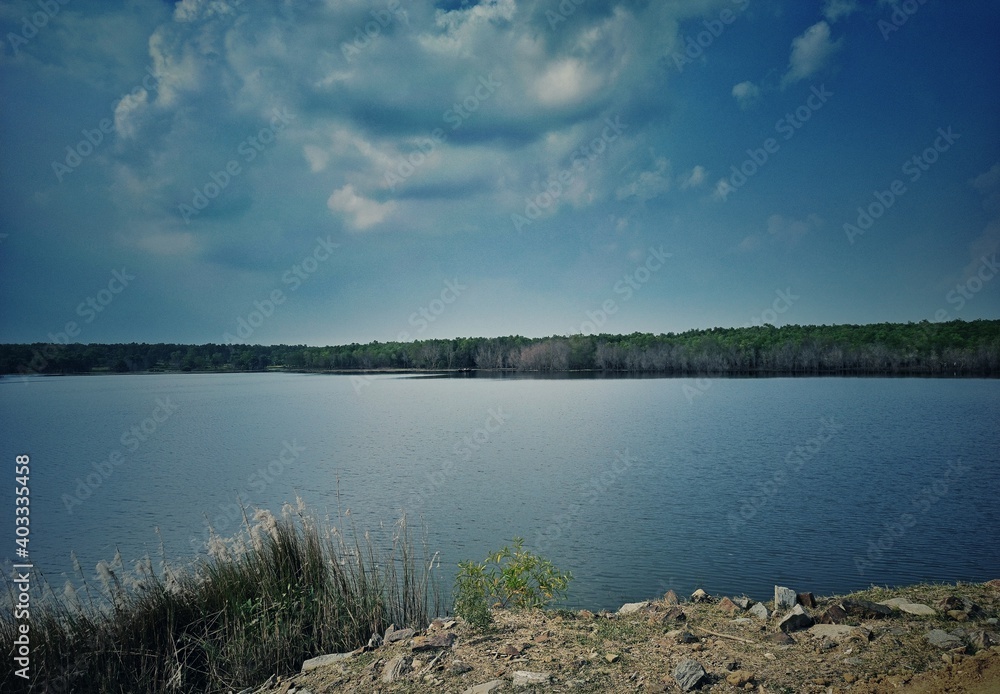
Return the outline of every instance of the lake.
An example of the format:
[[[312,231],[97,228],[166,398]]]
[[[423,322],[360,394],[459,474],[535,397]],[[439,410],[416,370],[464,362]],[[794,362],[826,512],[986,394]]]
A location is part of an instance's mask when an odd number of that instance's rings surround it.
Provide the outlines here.
[[[403,511],[420,521],[429,550],[440,553],[445,588],[450,586],[457,560],[482,557],[517,535],[574,577],[567,606],[601,609],[655,596],[669,589],[770,597],[775,583],[823,594],[922,581],[981,581],[1000,577],[1000,456],[997,445],[1000,381],[972,379],[808,378],[736,379],[363,376],[274,373],[0,378],[0,445],[10,473],[1,493],[9,528],[13,530],[14,455],[31,454],[31,559],[53,584],[61,586],[73,549],[88,572],[119,549],[126,561],[157,552],[161,538],[169,558],[190,557],[206,536],[206,518],[225,535],[240,523],[236,500],[276,510],[299,494],[312,509],[335,516],[340,508],[359,529],[390,527]],[[13,539],[1,557],[13,559]]]

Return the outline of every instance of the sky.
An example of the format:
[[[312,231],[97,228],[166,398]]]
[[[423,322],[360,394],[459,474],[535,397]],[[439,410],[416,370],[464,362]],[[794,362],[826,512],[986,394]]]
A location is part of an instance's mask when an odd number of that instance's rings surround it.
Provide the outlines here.
[[[667,0],[655,1],[203,0],[163,1],[21,0],[0,3],[0,341],[327,344],[472,336],[663,332],[713,327],[998,318],[1000,306],[997,254],[1000,237],[1000,2],[929,0]]]

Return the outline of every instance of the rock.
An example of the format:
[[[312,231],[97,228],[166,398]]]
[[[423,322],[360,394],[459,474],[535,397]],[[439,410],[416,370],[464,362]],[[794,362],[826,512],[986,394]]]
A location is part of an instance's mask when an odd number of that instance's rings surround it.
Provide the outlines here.
[[[498,654],[506,657],[518,657],[522,655],[523,649],[519,647],[512,644],[507,644],[501,649]]]
[[[306,660],[302,665],[302,672],[307,672],[318,668],[327,666],[347,659],[352,657],[353,653],[334,653],[320,656]]]
[[[947,614],[952,620],[963,622],[968,621],[969,617],[968,613],[963,610],[949,610]]]
[[[594,613],[588,610],[584,609],[578,612],[577,615],[580,619],[588,619],[586,620],[594,619],[595,617]]]
[[[818,621],[824,624],[842,624],[847,620],[848,616],[847,612],[841,607],[838,605],[830,605],[820,617]]]
[[[894,598],[889,600],[877,604],[879,604],[895,608],[905,613],[921,616],[935,616],[938,612],[925,604],[913,603],[904,598]]]
[[[844,681],[849,684],[852,684],[858,680],[857,676],[851,673],[845,673],[843,676]]]
[[[660,617],[660,621],[664,622],[671,621],[682,621],[686,620],[686,615],[680,607],[676,606],[670,608]]]
[[[687,631],[678,629],[679,630],[673,630],[666,633],[666,638],[680,644],[695,643],[700,639]]]
[[[679,600],[674,590],[671,589],[665,594],[664,599],[665,604],[670,605],[679,605]]]
[[[446,648],[450,648],[456,638],[454,632],[445,632],[443,633],[437,633],[432,635],[420,636],[415,637],[411,643],[411,650],[415,652],[420,651]]]
[[[961,610],[964,606],[962,600],[956,596],[947,596],[936,603],[936,607],[943,612],[948,612],[952,610]]]
[[[819,638],[828,638],[839,641],[850,637],[856,631],[855,627],[845,625],[825,624],[816,624],[809,628],[808,632],[812,636]]]
[[[969,641],[976,651],[984,650],[1000,644],[1000,637],[995,633],[982,630],[973,631],[969,636]]]
[[[490,694],[503,686],[503,682],[500,680],[493,680],[488,682],[473,686],[466,690],[463,694]]]
[[[808,628],[813,626],[813,620],[805,611],[801,605],[796,604],[792,609],[779,623],[779,628],[785,632],[795,631]]]
[[[754,616],[760,619],[767,620],[770,618],[770,614],[766,606],[762,603],[756,603],[749,609],[749,613]]]
[[[621,606],[617,613],[619,616],[623,616],[640,612],[650,606],[650,602],[644,600],[643,602],[627,603]]]
[[[727,597],[723,597],[718,604],[719,608],[726,613],[731,615],[741,610],[734,602]]]
[[[621,658],[620,654],[612,653],[606,653],[605,656],[605,660],[609,663],[614,663],[618,662]]]
[[[460,675],[472,671],[473,667],[467,663],[461,660],[455,660],[449,665],[448,672],[453,675]]]
[[[673,677],[683,691],[690,691],[696,688],[706,676],[706,672],[702,665],[693,659],[685,659],[678,664],[673,673]]]
[[[732,672],[726,676],[727,683],[734,687],[741,688],[747,684],[754,680],[755,676],[753,672],[740,669]]]
[[[383,638],[380,634],[374,633],[370,638],[365,648],[368,650],[374,650],[382,646],[383,642]]]
[[[696,603],[707,602],[711,602],[712,599],[711,596],[702,589],[699,588],[692,593],[691,597],[691,601]]]
[[[545,672],[515,671],[512,676],[512,685],[516,687],[526,687],[546,684],[550,681],[551,677],[550,673]]]
[[[925,637],[928,642],[932,645],[945,650],[962,647],[964,644],[961,638],[939,629],[934,629],[927,633]]]
[[[764,641],[778,645],[791,645],[796,643],[794,639],[788,634],[784,632],[778,632],[769,634],[764,637]]]
[[[775,585],[774,588],[774,610],[789,609],[794,607],[797,603],[797,596],[795,592],[789,588]]]
[[[386,663],[383,669],[381,677],[381,682],[385,684],[390,684],[399,679],[410,670],[410,659],[405,656],[400,655],[393,658]]]
[[[393,630],[390,626],[390,629],[386,631],[384,638],[384,643],[393,643],[406,640],[414,636],[415,632],[414,630],[409,628],[398,630]]]
[[[805,607],[811,608],[815,608],[817,605],[814,595],[810,591],[805,593],[799,593],[796,595],[796,599],[799,604]]]
[[[752,624],[753,620],[749,618],[737,618],[730,621],[731,624],[742,626]]]
[[[533,641],[536,643],[542,643],[546,642],[550,640],[552,636],[552,632],[550,630],[546,630],[538,634],[533,637]]]
[[[745,596],[741,596],[733,599],[733,602],[742,609],[745,610],[749,609],[753,603],[751,599]]]
[[[891,617],[893,613],[891,608],[887,606],[864,600],[847,599],[843,601],[840,606],[849,615],[859,617],[863,619],[873,619]]]

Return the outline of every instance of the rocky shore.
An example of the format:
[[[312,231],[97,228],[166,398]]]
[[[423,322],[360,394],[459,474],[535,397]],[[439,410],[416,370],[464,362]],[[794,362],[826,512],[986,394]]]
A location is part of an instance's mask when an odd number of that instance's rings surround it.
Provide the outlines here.
[[[304,662],[300,674],[271,680],[242,694],[282,694],[438,692],[480,694],[522,691],[629,692],[892,692],[965,692],[980,694],[1000,692],[1000,579],[983,584],[919,585],[893,589],[875,588],[845,596],[822,597],[776,585],[773,600],[758,603],[744,596],[712,596],[701,590],[682,600],[672,590],[659,599],[623,605],[617,612],[562,611],[496,612],[493,629],[477,631],[456,618],[436,619],[422,631],[392,628],[371,638],[367,646],[350,653],[327,654]]]

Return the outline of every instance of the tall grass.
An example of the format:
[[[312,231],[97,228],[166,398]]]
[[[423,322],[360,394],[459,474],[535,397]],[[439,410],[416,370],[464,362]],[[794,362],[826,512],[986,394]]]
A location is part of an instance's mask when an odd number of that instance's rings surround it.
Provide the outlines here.
[[[97,565],[102,585],[96,589],[84,578],[82,588],[57,597],[49,587],[32,599],[31,622],[33,691],[100,692],[229,692],[260,684],[270,676],[296,672],[304,659],[326,653],[351,651],[367,643],[372,633],[381,633],[390,624],[423,627],[440,607],[432,562],[418,561],[404,517],[398,522],[384,548],[377,547],[371,536],[352,529],[348,540],[341,528],[317,520],[300,508],[286,507],[280,517],[258,510],[239,535],[226,539],[212,535],[208,556],[178,571],[164,561],[156,572],[148,558],[127,574],[114,565]],[[11,611],[0,610],[0,640],[12,644],[18,628]],[[2,692],[27,684],[5,668]]]

